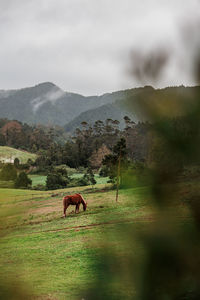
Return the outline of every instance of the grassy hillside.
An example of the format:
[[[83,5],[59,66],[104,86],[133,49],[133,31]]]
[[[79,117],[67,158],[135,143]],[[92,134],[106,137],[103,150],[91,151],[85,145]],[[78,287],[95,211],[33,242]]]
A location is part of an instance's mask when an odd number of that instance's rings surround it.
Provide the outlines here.
[[[28,159],[32,159],[34,161],[36,158],[36,154],[28,153],[30,152],[23,151],[9,147],[5,146],[0,146],[0,160],[5,160],[3,159],[11,160],[15,159],[17,157],[20,161],[22,163],[26,163]]]
[[[104,238],[104,231],[109,230],[111,234],[115,223],[131,222],[143,216],[147,216],[150,213],[144,208],[145,202],[141,199],[145,193],[145,189],[139,189],[135,190],[135,195],[131,202],[129,197],[132,193],[129,190],[121,192],[119,204],[115,204],[115,194],[112,190],[106,192],[102,190],[92,193],[88,187],[80,188],[56,191],[59,195],[55,197],[51,197],[52,192],[41,192],[4,189],[0,190],[0,195],[1,209],[7,209],[9,217],[6,217],[7,223],[7,229],[10,228],[9,235],[4,237],[1,246],[0,277],[2,282],[5,272],[8,278],[12,278],[16,276],[19,280],[18,284],[28,287],[32,294],[43,295],[44,299],[75,299],[80,291],[86,286],[91,285],[94,280],[93,273],[95,272],[93,264],[94,260],[98,259],[99,251],[103,246]],[[68,215],[66,219],[61,219],[62,211],[62,194],[78,192],[82,193],[84,197],[88,202],[88,208],[86,212],[82,211],[75,216],[73,206],[68,208]],[[95,242],[98,246],[94,247]],[[100,184],[97,188],[101,188]]]
[[[13,280],[15,286],[26,288],[25,292],[40,297],[35,299],[84,299],[84,291],[94,283],[97,265],[101,252],[109,242],[113,252],[117,250],[120,262],[133,248],[137,250],[138,244],[124,243],[123,226],[133,226],[136,231],[146,223],[150,223],[154,220],[154,216],[149,205],[150,198],[148,188],[144,187],[119,191],[119,203],[115,203],[115,191],[107,190],[110,185],[98,185],[93,190],[89,187],[70,188],[70,189],[42,192],[23,190],[0,189],[0,200],[2,215],[2,227],[4,228],[1,246],[0,273],[0,280],[2,284],[6,285],[5,273],[9,282]],[[62,219],[62,195],[80,192],[89,204],[85,213],[81,210],[79,214],[75,214],[73,205],[68,208],[66,219]],[[121,294],[119,299],[128,299],[132,297],[131,293],[127,296],[128,281],[123,277],[119,285]]]

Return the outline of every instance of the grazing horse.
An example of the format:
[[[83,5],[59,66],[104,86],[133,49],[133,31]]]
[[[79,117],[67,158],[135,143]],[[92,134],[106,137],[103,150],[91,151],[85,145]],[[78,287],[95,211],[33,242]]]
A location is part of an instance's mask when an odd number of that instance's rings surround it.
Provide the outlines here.
[[[85,211],[87,207],[87,203],[84,200],[81,194],[75,194],[73,195],[68,195],[63,198],[63,209],[64,209],[63,213],[63,217],[66,217],[66,211],[69,205],[76,205],[75,213],[78,213],[79,211],[80,204],[82,203],[83,207],[84,212]]]

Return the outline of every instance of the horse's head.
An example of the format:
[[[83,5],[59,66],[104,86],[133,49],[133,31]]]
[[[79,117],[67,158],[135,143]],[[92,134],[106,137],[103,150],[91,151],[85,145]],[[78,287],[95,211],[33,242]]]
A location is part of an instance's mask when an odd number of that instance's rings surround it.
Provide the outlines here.
[[[86,211],[87,206],[87,202],[85,202],[83,206],[83,210]]]

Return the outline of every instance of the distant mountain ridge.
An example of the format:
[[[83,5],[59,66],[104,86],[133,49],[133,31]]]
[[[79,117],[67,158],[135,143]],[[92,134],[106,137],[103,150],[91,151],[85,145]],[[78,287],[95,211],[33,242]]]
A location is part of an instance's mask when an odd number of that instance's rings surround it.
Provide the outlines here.
[[[135,121],[147,121],[149,117],[144,115],[141,109],[141,105],[147,104],[154,109],[158,103],[169,104],[172,109],[172,114],[176,109],[176,103],[188,101],[195,90],[199,91],[200,87],[171,87],[163,89],[155,89],[150,86],[140,88],[136,88],[105,94],[101,96],[92,96],[86,97],[79,94],[66,92],[51,82],[45,82],[32,87],[15,90],[0,90],[0,118],[7,118],[11,120],[16,120],[30,124],[58,125],[65,126],[66,131],[71,132],[77,127],[79,127],[82,121],[86,121],[91,124],[98,120],[104,121],[108,118],[115,119],[122,121],[124,116],[127,115]]]
[[[81,95],[73,93],[69,93],[65,92],[55,85],[51,83],[47,82],[35,86],[14,91],[1,91],[0,96],[0,117],[3,118],[14,119],[31,124],[38,123],[56,125],[54,124],[63,125],[70,121],[81,112],[91,108],[94,108],[100,105],[97,101],[94,101],[95,97],[85,97]]]
[[[108,104],[114,103],[115,101],[123,99],[123,92],[119,92],[107,94],[100,96],[90,96],[86,97],[79,94],[66,92],[61,89],[52,83],[48,82],[45,82],[32,87],[25,88],[17,90],[0,90],[0,118],[14,119],[31,124],[35,124],[64,125],[76,118],[80,114],[88,110],[95,109]]]

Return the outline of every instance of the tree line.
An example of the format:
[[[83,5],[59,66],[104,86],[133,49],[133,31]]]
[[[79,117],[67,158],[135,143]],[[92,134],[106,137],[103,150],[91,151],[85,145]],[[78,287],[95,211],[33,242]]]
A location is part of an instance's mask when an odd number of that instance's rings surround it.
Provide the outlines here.
[[[170,139],[174,140],[182,138],[183,141],[194,138],[191,128],[192,124],[188,123],[183,116],[166,120],[164,129],[157,120],[152,124],[148,122],[140,122],[136,123],[126,116],[124,117],[125,125],[124,129],[120,129],[119,121],[108,119],[104,122],[100,120],[91,125],[86,122],[82,122],[82,127],[75,130],[74,134],[64,139],[64,135],[62,130],[43,126],[30,126],[26,124],[18,123],[20,125],[16,127],[15,121],[1,120],[0,124],[1,128],[1,135],[8,146],[9,145],[20,147],[19,141],[23,142],[23,136],[28,142],[23,144],[23,148],[27,150],[32,149],[38,156],[35,162],[29,161],[27,167],[32,167],[34,173],[42,174],[48,176],[46,186],[50,189],[63,187],[77,185],[83,185],[94,180],[88,180],[89,173],[93,173],[98,171],[101,176],[109,176],[110,180],[114,185],[118,183],[122,186],[127,185],[130,180],[132,182],[133,174],[144,178],[149,169],[156,165],[161,163],[165,166],[166,170],[171,168],[171,157],[172,153],[168,150],[169,146],[156,129],[168,131],[173,133]],[[57,169],[62,165],[77,169],[80,168],[85,168],[85,177],[78,181],[70,180],[64,169]],[[180,171],[189,163],[177,156],[176,162],[177,164],[177,170]],[[188,147],[182,143],[181,147]],[[107,151],[103,154],[103,148]],[[119,168],[119,159],[120,161],[120,171]],[[120,183],[118,181],[120,176]]]

